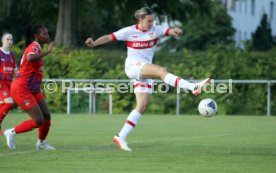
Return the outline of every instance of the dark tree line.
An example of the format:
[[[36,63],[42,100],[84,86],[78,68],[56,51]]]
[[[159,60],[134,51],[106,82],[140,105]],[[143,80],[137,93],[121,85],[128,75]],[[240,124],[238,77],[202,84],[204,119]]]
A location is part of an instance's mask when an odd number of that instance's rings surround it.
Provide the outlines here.
[[[203,49],[206,44],[215,44],[219,42],[225,42],[230,38],[234,31],[231,26],[231,20],[223,6],[219,2],[219,0],[214,1],[210,0],[175,0],[171,1],[157,0],[71,0],[49,0],[45,1],[29,0],[1,0],[0,7],[0,32],[9,31],[13,33],[16,41],[22,40],[26,26],[33,23],[39,23],[47,26],[51,36],[59,45],[67,45],[74,46],[82,45],[83,41],[89,36],[96,37],[115,31],[125,26],[133,25],[137,22],[133,15],[136,10],[144,6],[149,6],[155,11],[160,22],[167,20],[171,26],[171,21],[179,21],[186,31],[186,35],[182,38],[181,46],[193,45],[188,48],[196,48]],[[192,38],[198,35],[197,38]]]

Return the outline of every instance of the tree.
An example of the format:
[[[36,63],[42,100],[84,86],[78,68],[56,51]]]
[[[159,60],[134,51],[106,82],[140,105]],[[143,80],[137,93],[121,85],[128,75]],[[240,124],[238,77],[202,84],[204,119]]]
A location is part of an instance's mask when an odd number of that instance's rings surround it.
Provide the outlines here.
[[[160,22],[165,22],[167,18],[169,26],[172,21],[178,20],[176,21],[186,22],[191,18],[196,15],[201,16],[206,15],[206,19],[211,13],[210,2],[213,0],[175,0],[171,1],[157,0],[104,0],[106,1],[98,0],[93,1],[84,2],[82,1],[78,1],[78,7],[83,9],[82,11],[78,11],[78,34],[79,32],[78,38],[84,40],[83,36],[86,35],[85,37],[89,36],[96,37],[115,31],[123,27],[131,25],[136,23],[137,21],[134,16],[134,12],[139,9],[145,6],[152,8],[158,18]],[[112,43],[105,46],[120,46],[120,44],[113,45]],[[83,16],[89,14],[90,18],[84,17]]]
[[[210,45],[222,44],[232,42],[232,36],[235,31],[231,23],[231,17],[227,13],[226,9],[220,2],[216,0],[217,1],[210,1],[209,6],[210,11],[209,15],[204,15],[196,14],[190,17],[187,21],[181,20],[183,25],[184,33],[183,37],[179,40],[176,43],[172,37],[171,42],[174,46],[174,47],[178,49],[187,48],[195,50],[202,50],[206,49]]]
[[[273,40],[271,28],[267,18],[267,14],[264,14],[262,17],[260,24],[257,28],[255,32],[255,33],[252,34],[252,49],[255,50],[262,51],[266,51],[273,47]]]
[[[44,25],[48,28],[51,36],[55,34],[56,26],[58,5],[55,0],[40,1],[32,0],[1,0],[0,7],[0,33],[7,32],[11,32],[14,37],[14,43],[19,41],[24,37],[25,30],[28,25],[36,23]]]
[[[76,44],[76,27],[75,29],[76,23],[76,1],[74,0],[60,0],[59,7],[59,11],[58,20],[55,38],[55,43],[58,45],[67,45],[72,46]]]
[[[199,14],[202,15],[210,14],[211,9],[209,3],[214,0],[175,0],[171,1],[157,0],[94,0],[58,0],[39,1],[35,0],[1,0],[0,7],[0,31],[9,31],[13,33],[15,37],[15,42],[21,40],[24,34],[26,26],[30,24],[37,23],[47,26],[48,29],[51,36],[55,35],[55,40],[58,45],[74,45],[77,43],[83,46],[83,40],[89,36],[94,38],[117,30],[123,27],[134,24],[137,22],[133,15],[136,10],[147,5],[152,8],[162,23],[164,20],[164,16],[168,17],[169,21],[177,20],[182,22],[190,19],[191,17]]]
[[[138,0],[140,1],[134,0],[106,0],[104,1],[100,0],[96,0],[97,5],[99,9],[104,9],[108,12],[114,15],[119,17],[117,21],[124,23],[124,25],[128,24],[132,22],[137,22],[133,15],[135,11],[145,6],[151,7],[156,14],[160,17],[165,15],[169,17],[169,19],[176,20],[186,20],[193,16],[197,14],[203,15],[210,14],[211,10],[209,5],[212,0],[175,0],[171,1],[157,0]]]

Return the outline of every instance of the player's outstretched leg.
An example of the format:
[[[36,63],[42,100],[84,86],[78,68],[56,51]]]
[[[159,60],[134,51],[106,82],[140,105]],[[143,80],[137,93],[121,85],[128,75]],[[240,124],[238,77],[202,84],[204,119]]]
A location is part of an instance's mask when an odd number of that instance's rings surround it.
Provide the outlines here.
[[[185,80],[181,78],[170,73],[169,72],[166,76],[165,74],[164,82],[172,86],[177,87],[184,89],[188,89],[188,90],[192,91],[193,94],[196,95],[200,94],[203,88],[206,84],[210,83],[210,78],[206,78],[206,79],[200,82],[196,83],[192,83]]]
[[[209,84],[211,79],[209,78],[206,79],[198,83],[196,83],[194,88],[192,92],[195,96],[196,95],[200,94],[203,88],[206,84]]]
[[[198,83],[192,83],[180,77],[168,72],[165,68],[158,65],[152,64],[145,64],[142,69],[141,72],[142,77],[145,78],[159,78],[162,80],[167,84],[172,86],[190,90],[194,95],[198,95],[202,90],[204,86],[210,82],[210,78],[208,78]]]

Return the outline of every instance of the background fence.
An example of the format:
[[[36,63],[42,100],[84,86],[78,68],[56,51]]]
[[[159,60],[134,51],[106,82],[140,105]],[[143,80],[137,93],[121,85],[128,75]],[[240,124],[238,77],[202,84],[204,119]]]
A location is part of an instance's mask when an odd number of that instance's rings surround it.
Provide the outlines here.
[[[96,105],[97,99],[96,95],[108,94],[108,113],[111,115],[113,112],[113,102],[114,100],[112,96],[114,94],[110,88],[100,87],[96,84],[115,84],[126,83],[130,86],[131,81],[126,79],[44,79],[44,92],[47,91],[46,84],[50,84],[62,87],[62,92],[65,92],[66,96],[66,102],[67,106],[66,108],[67,114],[70,114],[73,102],[72,99],[72,94],[78,94],[85,93],[88,97],[80,99],[85,103],[87,103],[84,99],[88,100],[88,112],[91,113],[96,113]],[[231,85],[242,84],[248,85],[255,84],[267,86],[264,92],[266,92],[266,115],[269,116],[271,115],[271,109],[272,103],[271,99],[272,97],[271,86],[276,83],[276,80],[235,80],[229,79],[231,80],[215,80],[212,82],[216,85],[221,84],[227,84]],[[181,92],[175,92],[175,112],[178,116],[181,112],[181,105],[184,100],[181,100]],[[156,83],[162,84],[164,82],[160,80],[155,80],[155,84]],[[194,80],[190,82],[198,82],[198,80]],[[54,92],[47,94],[56,94]],[[61,92],[58,89],[57,92]],[[234,92],[236,91],[231,91]]]

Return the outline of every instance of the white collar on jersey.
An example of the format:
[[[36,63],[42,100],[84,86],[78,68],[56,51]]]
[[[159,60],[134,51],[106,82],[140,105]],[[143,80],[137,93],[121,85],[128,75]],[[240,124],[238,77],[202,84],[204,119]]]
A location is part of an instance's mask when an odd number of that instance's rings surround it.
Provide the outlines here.
[[[147,32],[149,30],[144,30],[140,28],[139,29],[139,24],[136,24],[135,26],[137,30],[144,32]]]
[[[4,50],[2,47],[0,49],[2,49],[0,50],[6,54],[10,54],[10,50]]]

